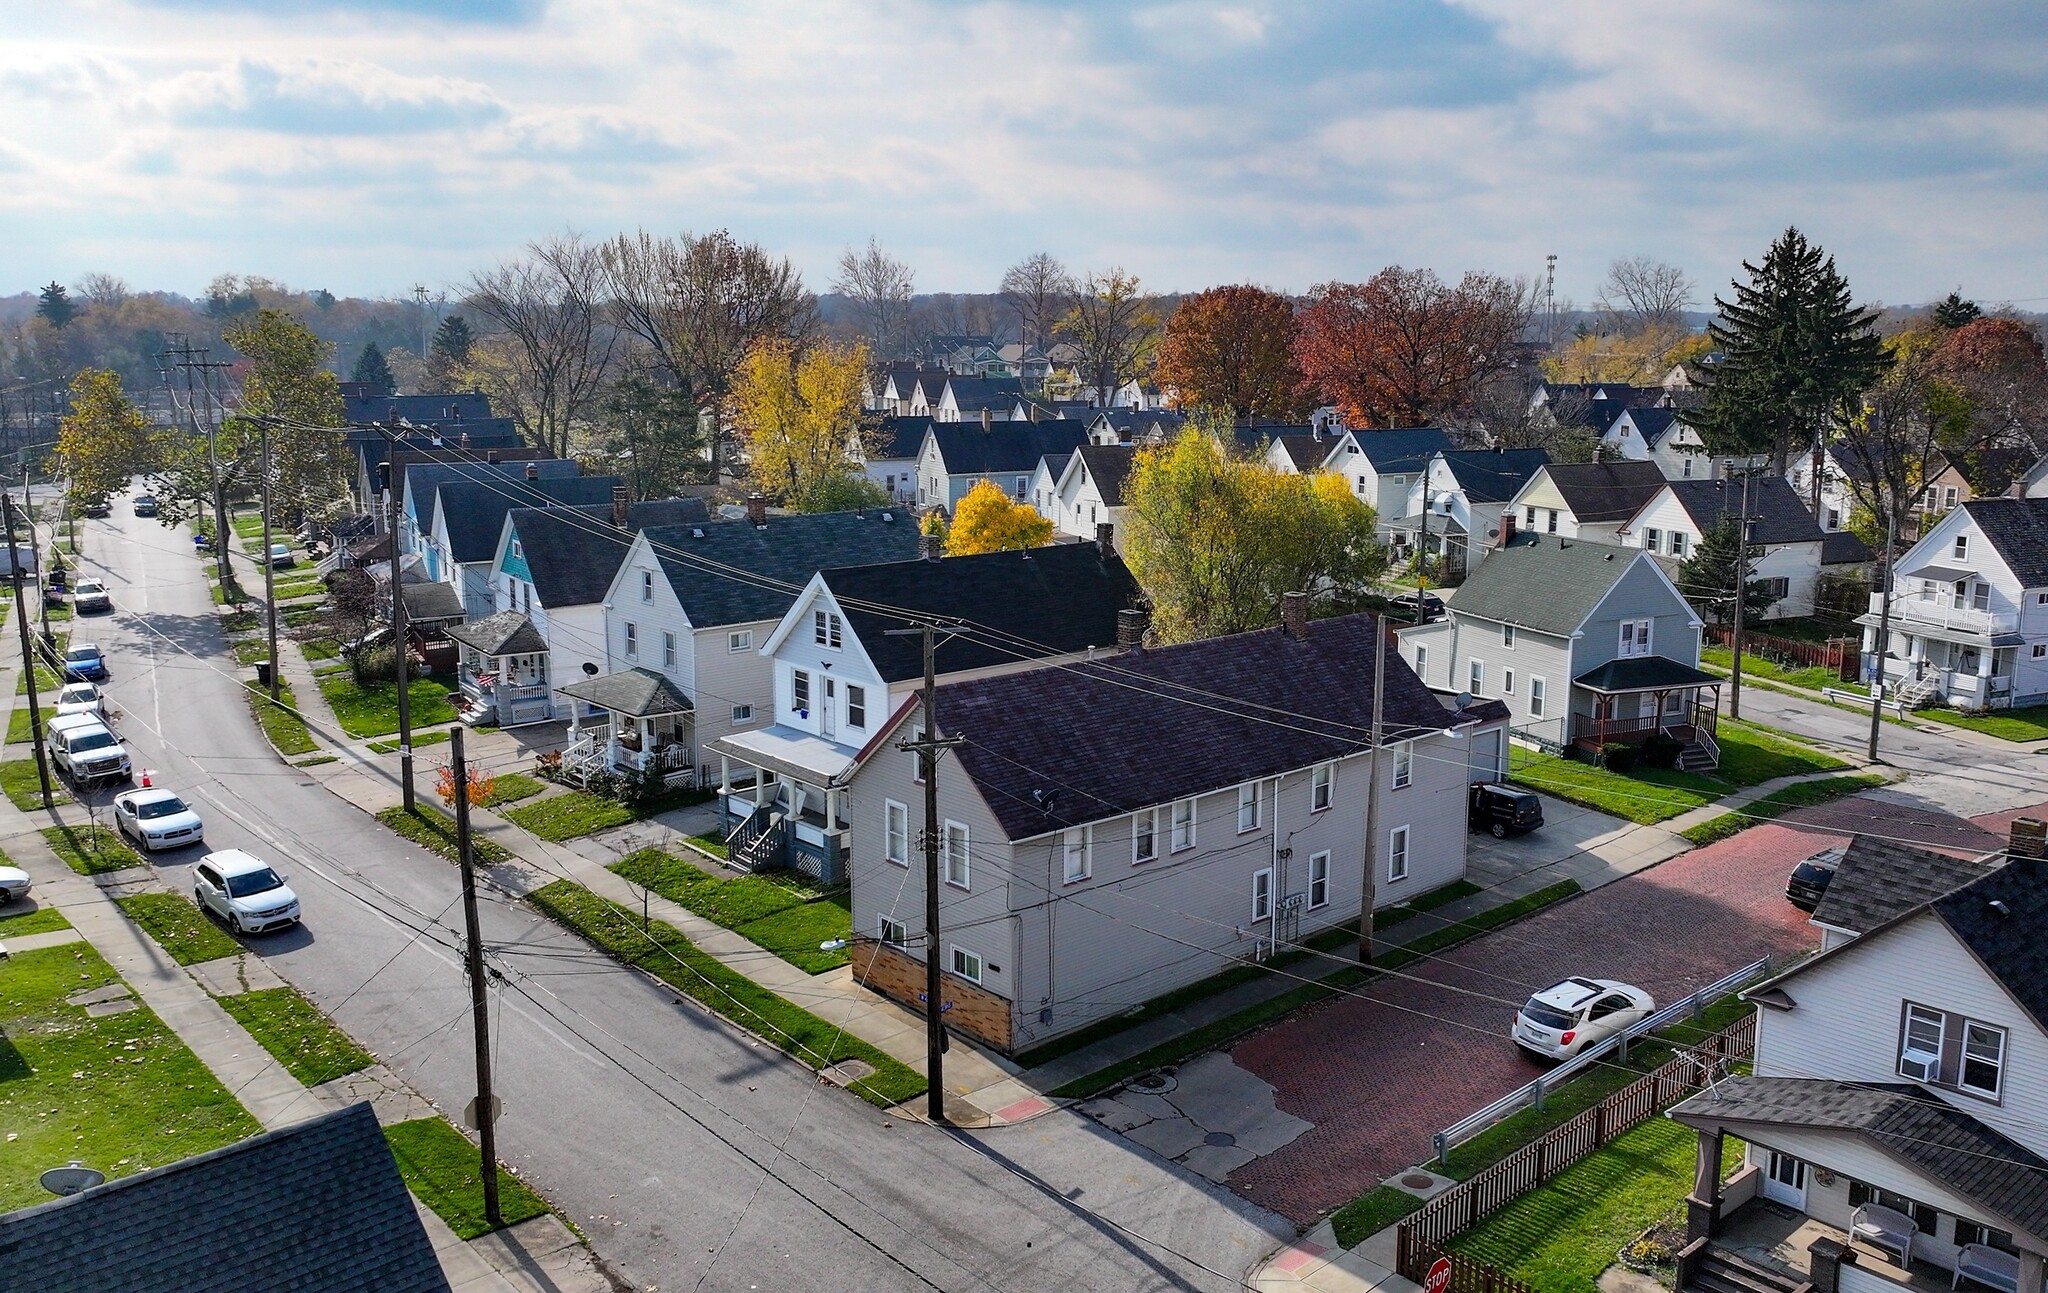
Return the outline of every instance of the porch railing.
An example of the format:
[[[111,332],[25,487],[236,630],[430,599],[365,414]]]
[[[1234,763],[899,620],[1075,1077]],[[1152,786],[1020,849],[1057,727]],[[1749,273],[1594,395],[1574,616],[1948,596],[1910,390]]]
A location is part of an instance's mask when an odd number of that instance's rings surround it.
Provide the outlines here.
[[[778,804],[769,803],[758,806],[727,838],[729,864],[743,870],[752,871],[763,869],[763,863],[780,863],[787,829],[786,820]]]

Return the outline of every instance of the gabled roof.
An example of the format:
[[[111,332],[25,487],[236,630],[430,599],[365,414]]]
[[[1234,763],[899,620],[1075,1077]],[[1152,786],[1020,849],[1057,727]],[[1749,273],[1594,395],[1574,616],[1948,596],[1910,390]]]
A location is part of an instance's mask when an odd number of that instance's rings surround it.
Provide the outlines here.
[[[1452,444],[1447,432],[1440,428],[1422,427],[1384,430],[1363,429],[1350,432],[1353,442],[1378,473],[1407,473],[1420,471],[1427,461],[1437,453],[1451,450]]]
[[[624,483],[616,476],[579,476],[528,481],[520,477],[490,482],[452,481],[438,485],[436,508],[449,542],[450,559],[459,564],[488,561],[493,558],[506,514],[514,508],[544,508],[560,505],[596,505],[610,502],[614,487]]]
[[[515,611],[506,610],[447,629],[448,637],[459,643],[469,646],[487,656],[499,656],[540,653],[548,650],[547,644],[525,615]]]
[[[782,618],[803,586],[820,570],[848,565],[912,560],[917,555],[918,525],[907,510],[883,508],[857,512],[769,515],[758,529],[748,520],[720,521],[694,526],[652,528],[643,532],[691,624],[699,628]]]
[[[879,390],[885,388],[891,379],[895,382],[899,398],[908,399],[920,380],[931,379],[933,385],[929,388],[934,398],[943,386],[945,378],[951,374],[945,369],[908,363],[890,365],[885,371]]]
[[[2048,499],[1999,497],[1964,501],[1960,506],[1985,536],[2015,577],[2025,589],[2048,585]]]
[[[681,498],[630,504],[626,531],[612,526],[610,506],[535,509],[515,508],[508,515],[541,606],[554,609],[602,602],[636,532],[644,528],[687,526],[708,522],[709,508],[701,498]]]
[[[868,455],[871,460],[888,459],[915,459],[920,453],[926,433],[935,421],[928,415],[895,415],[881,418],[873,449]]]
[[[1862,1136],[1947,1187],[2036,1236],[2048,1234],[2048,1161],[1924,1088],[1910,1084],[1862,1084],[1807,1078],[1736,1076],[1722,1080],[1669,1110],[1672,1118],[1688,1125],[1711,1129],[1729,1121],[1837,1131]]]
[[[1547,449],[1452,450],[1439,454],[1469,502],[1486,503],[1505,502],[1521,489],[1537,470],[1551,462]]]
[[[937,693],[939,728],[967,739],[954,753],[1011,840],[1021,839],[1301,768],[1367,748],[1372,712],[1374,617],[1361,614],[1313,621],[1300,642],[1275,628],[945,685]],[[1421,682],[1390,643],[1387,649],[1384,720],[1397,735],[1441,731],[1455,716]]]
[[[1631,406],[1622,411],[1639,435],[1647,448],[1654,450],[1675,425],[1683,425],[1676,420],[1676,410],[1668,407],[1640,406]]]
[[[1070,452],[1086,441],[1086,425],[1078,420],[1046,421],[996,421],[985,431],[978,420],[934,423],[931,428],[948,475],[977,475],[997,473],[1029,474],[1049,454]]]
[[[1553,634],[1568,635],[1577,629],[1638,560],[1652,560],[1644,550],[1522,532],[1480,562],[1450,600],[1452,616],[1471,616]]]
[[[1625,522],[1661,490],[1666,482],[1661,469],[1648,460],[1619,460],[1593,463],[1550,464],[1540,469],[1557,489],[1574,517],[1581,523]]]
[[[1822,899],[1813,914],[1814,922],[1858,933],[1867,932],[1987,874],[1989,866],[1981,860],[1964,860],[1910,844],[1859,834],[1851,840]]]
[[[479,456],[495,451],[525,450],[524,439],[511,418],[488,418],[451,425],[446,436],[432,428],[407,428],[395,432],[401,451],[443,451],[448,458]],[[351,429],[346,437],[363,469],[374,477],[377,468],[389,455],[393,438],[383,430]],[[535,456],[553,456],[543,451],[533,450]]]
[[[1750,540],[1757,544],[1822,543],[1824,534],[1790,483],[1780,475],[1752,476],[1747,492],[1748,513],[1754,522]],[[1742,516],[1745,494],[1741,480],[1679,480],[1667,482],[1675,497],[1702,534],[1715,528],[1724,518],[1732,520]]]
[[[205,1289],[228,1293],[252,1293],[285,1286],[308,1293],[445,1293],[449,1286],[369,1103],[360,1103],[74,1194],[0,1216],[0,1248],[8,1272],[39,1293],[100,1293],[120,1289]]]
[[[955,407],[964,414],[985,408],[1007,413],[1023,395],[1021,380],[1014,377],[974,377],[955,375],[949,378],[945,388],[952,394]]]
[[[1272,436],[1272,442],[1284,452],[1296,471],[1305,474],[1319,470],[1338,446],[1341,438],[1320,436],[1307,432],[1297,433],[1291,432]]]
[[[645,667],[635,667],[623,671],[586,678],[556,689],[561,694],[616,713],[637,717],[648,717],[692,711],[693,705],[666,676]]]
[[[2041,934],[2048,926],[2048,860],[2015,857],[2005,865],[1931,902],[1930,908],[1995,979],[2019,1002],[2043,1031],[2048,1031],[2048,941]]]
[[[392,482],[403,500],[409,495],[413,519],[423,526],[431,524],[434,491],[442,484],[456,482],[508,483],[516,481],[563,479],[581,476],[581,468],[574,460],[553,458],[504,463],[466,462],[406,462],[402,456],[396,463],[397,478]]]
[[[1105,504],[1112,507],[1121,506],[1123,502],[1123,489],[1138,452],[1136,446],[1123,446],[1082,445],[1076,452],[1082,464],[1087,470]],[[1070,461],[1066,467],[1073,468]]]
[[[1095,410],[1085,419],[1092,428],[1105,428],[1115,433],[1120,440],[1131,442],[1145,439],[1156,431],[1163,438],[1172,438],[1185,424],[1187,415],[1169,410],[1140,410],[1125,408]],[[1259,437],[1254,436],[1251,443],[1256,443]]]
[[[931,560],[905,561],[823,571],[822,578],[846,614],[847,622],[884,681],[894,682],[922,676],[922,645],[916,637],[890,637],[886,631],[910,623],[907,619],[865,608],[878,605],[972,622],[980,631],[941,640],[935,651],[938,669],[946,674],[1013,664],[1020,659],[1074,653],[1115,644],[1118,612],[1136,605],[1142,594],[1118,555],[1103,557],[1092,542]]]
[[[344,395],[344,415],[349,422],[387,422],[397,418],[419,425],[449,426],[492,419],[489,397],[480,392],[404,395]]]
[[[1875,556],[1869,546],[1861,537],[1847,530],[1825,532],[1820,557],[1821,565],[1862,564],[1874,560]]]
[[[450,583],[431,581],[402,585],[402,595],[407,618],[413,622],[460,619],[466,615],[466,609],[459,591]]]

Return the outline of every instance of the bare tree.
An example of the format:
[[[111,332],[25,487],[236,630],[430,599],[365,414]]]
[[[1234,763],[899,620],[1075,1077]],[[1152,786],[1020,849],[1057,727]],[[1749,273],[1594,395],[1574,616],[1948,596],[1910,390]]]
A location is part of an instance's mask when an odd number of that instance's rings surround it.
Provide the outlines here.
[[[129,286],[123,279],[110,273],[94,272],[85,275],[77,285],[78,294],[90,304],[110,308],[119,306],[132,295]]]
[[[1630,337],[1649,331],[1681,334],[1686,330],[1684,314],[1693,301],[1694,286],[1682,269],[1643,255],[1613,260],[1596,299],[1596,307],[1607,319],[1611,329]]]
[[[617,334],[602,318],[601,301],[607,284],[601,252],[578,233],[570,232],[529,243],[523,255],[474,275],[467,289],[467,307],[492,322],[512,344],[495,349],[501,364],[497,386],[513,386],[522,394],[513,412],[525,432],[539,445],[563,457],[569,456],[572,433],[604,386]]]
[[[872,235],[863,251],[848,247],[840,259],[838,276],[830,284],[832,290],[846,297],[860,322],[860,328],[878,357],[891,357],[899,353],[908,323],[915,278],[912,267],[885,252]]]
[[[1050,345],[1057,328],[1071,307],[1077,288],[1073,276],[1061,262],[1049,253],[1039,251],[1006,269],[999,286],[1000,294],[1006,306],[1017,315],[1020,340],[1024,346],[1044,349]]]
[[[1143,371],[1149,365],[1161,332],[1161,322],[1154,300],[1144,294],[1139,279],[1119,267],[1089,273],[1068,314],[1059,323],[1057,332],[1080,350],[1083,379],[1095,387],[1099,404],[1108,408],[1117,388]]]

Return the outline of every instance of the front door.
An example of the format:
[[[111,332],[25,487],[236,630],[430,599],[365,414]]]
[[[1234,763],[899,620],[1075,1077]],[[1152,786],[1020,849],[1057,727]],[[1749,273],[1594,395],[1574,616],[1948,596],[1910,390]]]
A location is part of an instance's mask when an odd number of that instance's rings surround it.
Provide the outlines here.
[[[836,679],[828,676],[823,680],[822,699],[819,722],[819,734],[828,740],[834,738],[836,731]]]
[[[1770,1151],[1765,1178],[1762,1183],[1762,1193],[1766,1198],[1799,1210],[1804,1210],[1807,1173],[1807,1164],[1801,1159],[1775,1151]]]

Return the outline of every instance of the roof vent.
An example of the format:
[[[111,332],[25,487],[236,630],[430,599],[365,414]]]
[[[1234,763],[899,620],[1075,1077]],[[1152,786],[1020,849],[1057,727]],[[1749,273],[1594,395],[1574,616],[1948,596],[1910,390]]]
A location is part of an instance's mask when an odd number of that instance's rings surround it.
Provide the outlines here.
[[[1603,556],[1603,560],[1611,562],[1614,558],[1614,554],[1608,553]]]
[[[881,520],[885,523],[893,523],[895,519],[894,511],[883,511],[881,514]]]
[[[697,539],[701,539],[705,538],[705,530],[701,527],[695,527],[693,526],[691,530],[691,537]]]
[[[1992,899],[1987,904],[1989,908],[2002,916],[2010,916],[2012,911],[2004,901],[1997,899]]]

